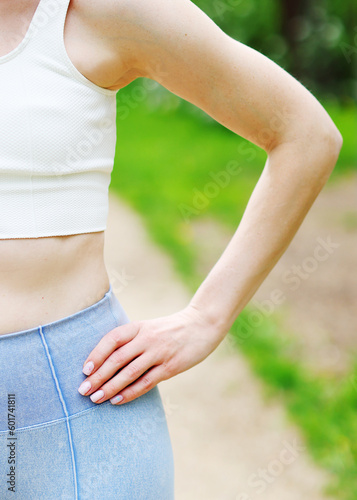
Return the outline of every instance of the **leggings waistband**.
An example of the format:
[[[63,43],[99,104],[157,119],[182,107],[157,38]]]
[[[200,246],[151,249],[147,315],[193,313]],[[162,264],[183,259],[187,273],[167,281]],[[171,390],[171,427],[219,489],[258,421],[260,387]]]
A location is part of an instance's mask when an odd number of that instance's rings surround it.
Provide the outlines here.
[[[2,342],[15,337],[15,336],[32,335],[36,334],[40,328],[45,329],[47,333],[65,328],[68,325],[79,320],[84,317],[95,316],[105,311],[114,309],[117,301],[117,299],[114,294],[111,283],[108,290],[100,300],[90,306],[74,313],[66,317],[61,318],[52,322],[28,329],[23,330],[7,334],[0,335],[0,346]]]
[[[82,370],[83,363],[102,337],[118,326],[127,323],[129,319],[115,295],[110,284],[109,290],[105,293],[104,297],[94,304],[67,317],[33,328],[0,336],[0,433],[8,429],[8,394],[14,394],[15,404],[16,428],[25,428],[65,418],[98,405],[92,402],[89,397],[78,394],[78,387],[86,377]]]

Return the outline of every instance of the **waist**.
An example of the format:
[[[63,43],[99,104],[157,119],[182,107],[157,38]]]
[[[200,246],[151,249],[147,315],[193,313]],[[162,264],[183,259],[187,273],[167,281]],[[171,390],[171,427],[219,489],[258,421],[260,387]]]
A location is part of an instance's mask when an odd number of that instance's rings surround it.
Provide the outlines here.
[[[91,306],[59,320],[11,334],[0,336],[0,394],[4,397],[8,394],[12,394],[15,405],[15,434],[32,426],[65,424],[66,416],[74,417],[81,412],[99,407],[87,397],[80,395],[77,389],[86,377],[82,371],[83,362],[102,337],[118,326],[130,321],[110,286],[100,299]],[[0,414],[0,439],[8,430],[8,415],[3,410]],[[105,404],[112,406],[108,400]]]
[[[109,288],[109,281],[104,262],[104,231],[98,232],[39,238],[29,238],[0,240],[0,335],[8,334],[36,327],[61,319],[92,305],[102,298]]]

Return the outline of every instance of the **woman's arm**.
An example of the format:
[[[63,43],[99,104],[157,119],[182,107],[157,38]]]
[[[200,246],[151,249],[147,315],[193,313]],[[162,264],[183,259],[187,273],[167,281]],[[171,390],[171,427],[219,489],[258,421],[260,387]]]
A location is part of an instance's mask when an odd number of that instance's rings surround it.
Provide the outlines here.
[[[312,151],[307,142],[299,141],[295,143],[284,143],[274,148],[269,154],[263,171],[249,201],[237,230],[221,257],[197,291],[190,303],[200,314],[204,314],[216,327],[223,337],[228,331],[237,317],[255,293],[263,281],[275,265],[290,243],[336,162],[338,156],[339,146],[327,146],[323,141]],[[319,178],[316,172],[320,172]]]
[[[262,54],[225,34],[211,19],[189,0],[157,0],[152,4],[138,7],[136,21],[146,25],[147,34],[136,48],[136,63],[139,73],[155,80],[174,93],[198,106],[223,125],[264,149],[268,156],[263,172],[254,190],[238,228],[227,248],[191,301],[191,305],[210,317],[224,335],[286,249],[335,166],[342,143],[341,135],[324,109],[311,93],[288,73]]]
[[[342,143],[341,135],[325,110],[306,88],[276,64],[260,53],[225,34],[214,22],[189,0],[154,0],[148,4],[138,0],[132,0],[124,13],[126,22],[123,37],[131,40],[132,54],[130,69],[131,75],[146,76],[155,80],[174,93],[198,106],[223,125],[267,151],[267,161],[236,232],[220,258],[184,310],[176,314],[153,320],[134,322],[117,328],[106,334],[85,361],[93,360],[95,372],[87,379],[92,382],[91,394],[100,388],[105,392],[99,403],[119,393],[124,396],[123,402],[132,400],[151,389],[157,383],[193,366],[209,355],[222,340],[237,317],[287,248],[312,204],[328,179],[336,163]],[[121,367],[121,372],[103,385]]]

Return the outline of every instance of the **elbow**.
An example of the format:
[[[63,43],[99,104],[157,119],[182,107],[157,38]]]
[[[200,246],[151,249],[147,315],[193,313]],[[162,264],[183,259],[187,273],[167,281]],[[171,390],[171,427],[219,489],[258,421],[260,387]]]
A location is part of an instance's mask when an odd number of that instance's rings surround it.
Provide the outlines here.
[[[335,150],[336,156],[336,161],[338,158],[343,145],[343,139],[342,135],[338,129],[337,130],[337,126],[333,132],[331,140],[333,141],[333,146]]]
[[[336,160],[338,157],[343,144],[343,138],[340,132],[332,120],[330,119],[323,128],[323,138],[327,143],[332,153],[336,154]]]
[[[337,163],[343,143],[342,135],[334,124],[332,126],[328,123],[325,128],[320,122],[318,128],[315,127],[311,132],[309,142],[307,142],[307,138],[304,140],[306,151],[308,155],[305,159],[311,176],[311,180],[316,183],[318,190],[321,190],[330,177]]]
[[[340,132],[337,127],[333,124],[330,128],[328,128],[323,132],[321,137],[318,136],[317,141],[317,146],[321,152],[322,156],[325,160],[324,164],[328,175],[329,176],[334,168],[338,160],[343,143],[343,138]]]
[[[314,123],[307,125],[305,122],[304,126],[295,127],[291,127],[282,134],[272,137],[268,145],[264,149],[268,155],[278,147],[284,144],[299,144],[299,145],[314,151],[323,156],[327,156],[337,161],[343,144],[343,138],[338,128],[334,125],[321,126],[321,123]]]
[[[343,142],[342,135],[330,117],[326,119],[320,117],[318,120],[313,120],[309,123],[306,124],[301,135],[301,139],[305,144],[309,152],[311,147],[311,153],[314,153],[321,157],[322,163],[326,163],[327,169],[331,165],[335,166],[341,150]]]
[[[327,182],[332,172],[336,165],[343,143],[343,138],[340,132],[335,125],[328,121],[321,121],[305,123],[305,127],[299,126],[300,127],[290,128],[283,140],[279,140],[271,149],[268,153],[268,163],[270,169],[276,162],[272,159],[284,153],[289,160],[284,165],[288,165],[291,170],[296,170],[301,177],[302,181],[305,185],[307,178],[310,188],[315,192],[319,192]],[[281,164],[280,160],[277,164]]]
[[[287,129],[283,135],[271,143],[268,155],[277,147],[284,145],[289,145],[295,150],[297,154],[304,158],[307,164],[314,162],[320,173],[325,173],[328,177],[336,165],[343,143],[343,138],[340,132],[331,119],[327,120],[313,120],[302,123],[298,120]]]

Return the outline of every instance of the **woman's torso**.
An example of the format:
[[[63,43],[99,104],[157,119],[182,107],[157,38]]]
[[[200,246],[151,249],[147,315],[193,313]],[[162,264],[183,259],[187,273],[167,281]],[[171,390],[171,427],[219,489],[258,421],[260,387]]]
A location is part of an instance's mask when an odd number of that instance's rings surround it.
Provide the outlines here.
[[[0,335],[36,327],[70,315],[93,304],[101,299],[109,288],[109,280],[104,261],[104,231],[90,233],[36,238],[12,239],[0,239]],[[81,73],[96,84],[106,88],[118,89],[128,83],[125,79],[125,71],[122,83],[118,76],[120,72],[120,62],[116,68],[116,79],[108,66],[102,36],[100,44],[93,34],[93,26],[86,35],[86,20],[83,20],[71,1],[67,13],[64,36],[66,50],[73,63]],[[0,11],[0,56],[7,54],[17,46],[23,38],[40,0],[34,0],[27,3],[24,11],[19,15],[13,2],[3,2]],[[110,87],[115,80],[119,85]]]

